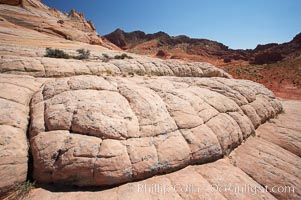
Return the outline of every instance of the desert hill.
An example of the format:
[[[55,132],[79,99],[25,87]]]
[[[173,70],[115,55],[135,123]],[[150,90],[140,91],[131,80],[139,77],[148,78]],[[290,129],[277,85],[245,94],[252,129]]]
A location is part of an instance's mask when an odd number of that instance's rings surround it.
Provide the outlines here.
[[[258,45],[255,49],[241,50],[234,50],[223,44],[218,42],[205,39],[200,39],[190,38],[184,35],[176,36],[171,36],[163,32],[159,32],[152,34],[147,34],[141,31],[135,31],[127,33],[120,29],[117,29],[113,32],[102,37],[105,38],[122,49],[137,53],[150,55],[154,54],[158,57],[173,58],[186,59],[194,61],[203,61],[212,59],[212,62],[221,60],[225,63],[230,63],[234,61],[248,61],[249,63],[260,64],[267,64],[276,62],[281,60],[285,57],[297,52],[301,52],[301,40],[300,42],[301,33],[297,35],[289,42],[281,44],[271,43],[272,44]],[[194,57],[189,56],[199,56],[198,60],[194,60]],[[181,56],[180,51],[185,55]],[[165,51],[166,55],[162,55]],[[180,53],[178,55],[176,50]],[[163,52],[161,56],[161,52]]]
[[[11,1],[1,0],[0,4],[7,5],[14,5],[14,7],[10,7],[6,9],[1,9],[0,17],[1,23],[7,26],[16,26],[21,29],[24,28],[29,30],[33,30],[46,35],[53,36],[64,39],[72,41],[77,41],[97,45],[105,46],[108,48],[118,48],[110,43],[103,41],[96,31],[96,30],[92,21],[86,20],[83,14],[74,10],[71,10],[70,13],[63,13],[56,9],[50,8],[43,4],[39,1],[33,0],[13,0]],[[22,10],[19,8],[23,8]]]
[[[188,61],[193,61],[208,62],[224,69],[235,77],[252,80],[263,84],[270,89],[271,89],[278,95],[282,97],[297,99],[301,99],[301,56],[301,32],[297,35],[289,42],[281,44],[271,43],[272,44],[258,45],[255,49],[241,50],[234,50],[221,43],[204,39],[195,39],[184,36],[170,36],[163,32],[159,32],[152,34],[147,34],[141,31],[136,31],[127,33],[120,29],[118,29],[113,32],[103,37],[119,47],[129,52],[156,57],[164,59],[176,59]]]

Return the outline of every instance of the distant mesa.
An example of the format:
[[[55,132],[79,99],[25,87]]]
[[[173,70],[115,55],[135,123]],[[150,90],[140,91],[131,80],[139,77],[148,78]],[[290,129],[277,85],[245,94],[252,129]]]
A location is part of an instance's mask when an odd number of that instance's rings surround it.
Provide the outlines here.
[[[151,34],[147,34],[141,31],[126,32],[120,29],[117,29],[113,32],[102,37],[124,50],[135,53],[147,55],[152,55],[161,58],[166,58],[169,54],[168,58],[173,58],[194,61],[204,61],[219,65],[222,63],[230,63],[239,61],[244,62],[246,61],[251,63],[264,64],[274,63],[280,61],[296,51],[301,51],[301,33],[295,36],[293,40],[287,43],[280,44],[274,43],[259,45],[253,50],[234,50],[223,44],[218,42],[205,39],[198,39],[190,38],[184,35],[176,36],[171,36],[163,32],[159,32]]]

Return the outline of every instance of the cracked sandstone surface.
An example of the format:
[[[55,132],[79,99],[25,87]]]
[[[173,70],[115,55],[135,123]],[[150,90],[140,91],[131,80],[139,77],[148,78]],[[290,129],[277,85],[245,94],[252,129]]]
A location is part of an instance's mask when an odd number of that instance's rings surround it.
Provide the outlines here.
[[[34,178],[40,182],[56,183],[63,182],[83,186],[112,185],[149,177],[160,173],[173,171],[191,164],[202,163],[216,160],[227,154],[255,131],[254,127],[279,113],[282,109],[281,105],[268,90],[255,83],[238,80],[231,80],[231,84],[223,78],[218,78],[211,80],[195,78],[128,78],[84,76],[57,79],[45,83],[33,97],[31,104],[31,110],[32,116],[30,132],[30,140],[34,161]],[[243,89],[255,90],[249,95],[244,97]],[[218,86],[227,87],[228,91],[219,92]],[[241,99],[235,99],[234,93]]]
[[[75,198],[82,199],[139,199],[143,198],[150,199],[197,199],[201,198],[210,199],[293,199],[299,199],[301,195],[300,182],[301,178],[299,172],[301,165],[300,157],[296,153],[296,147],[300,147],[301,137],[291,130],[300,132],[301,130],[298,126],[300,119],[300,114],[296,112],[296,108],[301,108],[301,103],[297,101],[282,101],[284,106],[285,113],[259,127],[255,137],[250,137],[237,148],[228,156],[215,162],[189,166],[175,172],[170,173],[166,175],[157,176],[140,181],[126,184],[110,189],[105,189],[101,191],[77,191],[73,189],[65,190],[60,190],[54,187],[36,189],[31,192],[27,199],[71,199]],[[249,186],[256,187],[260,192],[255,193],[251,191],[237,192],[231,189],[225,190],[220,187]],[[261,126],[265,129],[272,130],[275,125],[279,125],[286,120],[290,121],[285,124],[286,128],[280,129],[273,132],[273,137],[264,137],[269,132],[263,132]],[[276,188],[281,186],[294,187],[294,192],[278,192]],[[284,149],[276,143],[280,138],[284,145],[291,142],[293,137],[294,144]],[[157,189],[153,187],[157,185]]]

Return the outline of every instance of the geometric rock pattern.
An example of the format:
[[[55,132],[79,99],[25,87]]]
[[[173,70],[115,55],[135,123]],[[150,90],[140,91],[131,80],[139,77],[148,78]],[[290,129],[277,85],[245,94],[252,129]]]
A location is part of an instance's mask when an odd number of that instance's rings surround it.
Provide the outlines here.
[[[34,160],[34,178],[40,182],[51,183],[59,183],[83,186],[113,185],[147,178],[155,175],[174,171],[192,164],[198,164],[216,160],[226,155],[240,144],[255,131],[254,127],[277,115],[282,109],[281,105],[271,92],[259,84],[248,81],[220,78],[190,78],[168,77],[160,78],[136,77],[130,78],[86,76],[55,79],[45,83],[33,97],[31,104],[31,116],[30,139],[31,147]]]
[[[86,191],[84,192],[69,190],[60,191],[57,187],[53,193],[51,189],[36,189],[31,192],[28,199],[32,200],[45,199],[118,199],[118,198],[127,199],[232,199],[300,199],[301,195],[300,182],[301,178],[299,173],[301,165],[300,151],[296,152],[299,147],[300,150],[300,133],[296,138],[296,133],[290,130],[298,130],[298,123],[301,114],[297,111],[301,108],[301,103],[297,101],[283,101],[284,113],[260,126],[256,131],[256,137],[251,137],[247,139],[245,143],[241,145],[236,149],[226,158],[210,163],[199,165],[190,166],[167,175],[157,176],[141,181],[125,184],[111,189],[107,189],[100,191]],[[265,127],[264,130],[268,130],[269,126],[273,130],[274,125],[284,127],[278,132],[274,132],[275,136],[270,138],[263,136],[266,134],[261,127]],[[290,142],[295,136],[295,143],[289,148],[286,144]],[[276,139],[283,135],[286,137],[281,137],[283,146]],[[290,120],[289,124],[281,124],[286,120]]]

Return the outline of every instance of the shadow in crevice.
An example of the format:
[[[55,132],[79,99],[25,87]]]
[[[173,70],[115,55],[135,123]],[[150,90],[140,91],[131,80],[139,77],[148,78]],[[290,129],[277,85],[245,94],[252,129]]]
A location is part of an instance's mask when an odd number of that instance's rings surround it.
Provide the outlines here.
[[[28,147],[28,163],[27,174],[26,181],[34,182],[33,175],[33,157],[31,149],[30,140],[30,134],[31,118],[31,109],[29,109],[29,116],[27,130],[26,134]],[[29,104],[29,107],[31,107],[32,99],[32,97]]]

